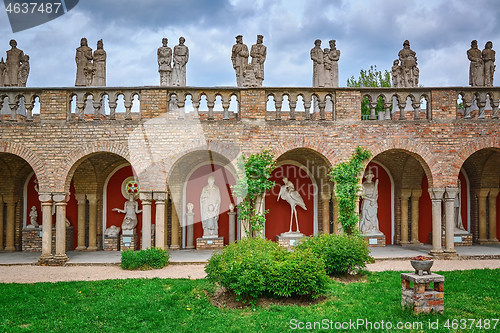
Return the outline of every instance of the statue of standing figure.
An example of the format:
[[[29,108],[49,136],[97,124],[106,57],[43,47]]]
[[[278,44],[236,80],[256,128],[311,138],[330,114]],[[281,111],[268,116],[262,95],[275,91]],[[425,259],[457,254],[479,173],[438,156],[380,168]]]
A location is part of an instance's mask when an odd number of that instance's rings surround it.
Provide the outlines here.
[[[471,42],[471,48],[467,51],[467,55],[470,62],[469,75],[469,84],[473,87],[479,87],[484,86],[484,63],[483,63],[481,50],[478,49],[478,44],[476,39]]]
[[[250,53],[251,58],[251,64],[256,77],[258,86],[262,86],[264,78],[264,63],[266,59],[267,51],[267,47],[263,45],[263,41],[264,35],[258,35],[256,44],[252,45]]]
[[[419,77],[419,71],[417,61],[416,52],[410,49],[410,42],[406,39],[403,44],[403,49],[399,51],[398,56],[401,63],[401,68],[402,80],[401,78],[402,87],[418,87]]]
[[[329,87],[339,87],[339,79],[338,62],[340,58],[340,50],[336,49],[336,40],[330,40],[329,43],[330,48],[328,53],[328,57],[331,63],[330,76],[329,83]]]
[[[97,48],[93,54],[93,62],[95,69],[95,74],[92,81],[92,86],[106,86],[106,53],[103,47],[103,41],[101,38],[97,43]]]
[[[395,59],[397,60],[394,60],[392,68],[392,86],[395,88],[401,87],[403,86],[402,81],[403,74],[402,73],[402,68],[399,63],[399,59]]]
[[[35,206],[32,206],[29,216],[30,216],[30,225],[27,226],[27,228],[35,228],[39,227],[39,225],[37,221],[38,217],[38,214]]]
[[[371,180],[375,177],[374,176],[373,172],[369,169],[365,177],[366,181],[362,185],[362,196],[361,194],[363,200],[361,209],[360,226],[360,232],[364,235],[377,235],[382,234],[379,229],[379,224],[377,215],[378,207],[378,178],[375,183]]]
[[[311,49],[310,54],[311,59],[313,62],[313,87],[325,87],[325,80],[324,57],[324,53],[321,47],[321,40],[317,39],[314,43],[315,46]]]
[[[186,86],[186,65],[188,61],[189,57],[189,51],[188,47],[184,45],[185,41],[185,37],[179,37],[179,44],[174,47],[173,54],[173,59],[172,82],[172,86]]]
[[[162,46],[158,48],[157,52],[158,66],[158,71],[160,75],[160,86],[170,86],[171,84],[172,72],[172,68],[171,64],[172,60],[172,49],[166,45],[168,45],[168,39],[163,37],[162,42]]]
[[[133,192],[128,194],[129,198],[128,201],[126,201],[124,205],[124,209],[115,208],[111,209],[120,213],[124,213],[125,215],[122,225],[123,234],[126,235],[134,234],[134,230],[137,225],[137,215],[143,211],[138,209],[138,202],[135,200]]]
[[[92,61],[93,60],[92,49],[88,45],[87,38],[82,38],[80,47],[77,48],[76,51],[75,59],[77,67],[75,86],[90,86],[93,78],[93,74],[95,71]]]
[[[6,65],[4,61],[3,56],[0,61],[0,87],[3,87],[6,75]]]
[[[202,224],[204,233],[203,234],[203,238],[218,238],[218,222],[221,200],[220,192],[219,188],[215,184],[215,178],[211,175],[207,180],[208,184],[203,188],[200,198],[200,204]]]
[[[491,41],[489,41],[485,44],[485,48],[482,52],[482,55],[481,55],[484,66],[484,86],[488,87],[492,87],[493,85],[493,81],[495,68],[496,66],[494,65],[495,59],[495,54],[496,52],[492,49],[493,45]]]
[[[7,59],[6,57],[5,67],[2,65],[0,65],[0,70],[2,66],[5,68],[0,72],[0,76],[4,76],[3,77],[3,81],[1,77],[0,82],[4,81],[2,86],[13,87],[26,86],[26,82],[28,77],[29,71],[29,57],[25,56],[24,52],[17,48],[17,42],[13,39],[9,42],[11,49],[5,53],[7,53]],[[4,72],[2,75],[2,71]],[[3,57],[2,62],[3,64]]]
[[[246,66],[248,63],[248,59],[249,55],[248,48],[243,42],[243,36],[239,35],[235,37],[236,39],[236,44],[232,48],[232,53],[231,58],[233,67],[235,71],[236,75],[237,86],[242,88],[244,81],[244,73]]]

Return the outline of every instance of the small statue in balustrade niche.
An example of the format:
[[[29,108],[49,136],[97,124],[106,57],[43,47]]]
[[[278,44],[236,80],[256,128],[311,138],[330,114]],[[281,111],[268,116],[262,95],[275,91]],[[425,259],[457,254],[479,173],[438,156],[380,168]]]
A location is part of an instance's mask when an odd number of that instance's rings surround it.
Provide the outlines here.
[[[495,59],[495,54],[496,52],[492,49],[493,45],[491,41],[489,41],[485,44],[485,48],[482,52],[482,58],[484,66],[484,86],[488,87],[492,87],[493,85],[493,81],[495,68],[496,66],[494,65]]]
[[[172,49],[166,45],[168,45],[168,39],[163,37],[162,42],[162,46],[158,48],[157,52],[158,64],[158,71],[160,75],[160,86],[171,86],[172,69],[171,65],[172,59]]]
[[[247,45],[243,44],[243,35],[239,35],[234,38],[236,38],[236,44],[232,48],[232,53],[231,58],[233,67],[235,71],[236,76],[237,86],[239,87],[243,86],[244,78],[244,73],[247,63],[248,65],[248,60],[249,54]]]
[[[7,56],[5,64],[5,71],[3,77],[3,86],[11,86],[13,87],[26,86],[27,77],[29,73],[29,57],[27,59],[23,51],[17,48],[17,43],[14,39],[10,41],[11,50],[7,51]],[[23,70],[23,81],[25,82],[20,82],[21,70]],[[26,67],[27,66],[28,70],[26,73]],[[22,68],[23,63],[24,67]],[[0,75],[2,74],[0,71]],[[0,78],[0,82],[2,81]]]
[[[172,82],[172,86],[186,86],[186,65],[188,61],[189,57],[189,51],[188,47],[184,45],[185,41],[185,37],[179,37],[179,44],[174,47],[173,54],[173,59]]]
[[[95,74],[92,81],[92,86],[106,86],[106,52],[103,48],[103,41],[101,38],[97,43],[97,48],[93,54],[93,62],[95,69]]]
[[[266,59],[267,47],[263,45],[263,41],[264,35],[258,35],[256,44],[252,45],[250,55],[252,57],[251,62],[252,67],[253,65],[253,71],[254,71],[258,86],[262,86],[264,78],[264,63]]]
[[[401,63],[401,83],[402,83],[401,87],[417,87],[419,80],[419,70],[417,66],[418,65],[417,61],[416,52],[410,49],[410,41],[406,40],[403,44],[403,49],[399,51],[398,56]]]
[[[480,87],[484,86],[484,63],[482,59],[482,55],[481,50],[478,49],[478,44],[476,39],[471,42],[471,48],[467,52],[467,56],[470,62],[469,75],[469,84],[473,87]]]
[[[92,83],[94,68],[92,62],[93,57],[92,50],[89,46],[86,38],[82,38],[80,46],[76,50],[75,60],[77,68],[75,86],[88,86]]]

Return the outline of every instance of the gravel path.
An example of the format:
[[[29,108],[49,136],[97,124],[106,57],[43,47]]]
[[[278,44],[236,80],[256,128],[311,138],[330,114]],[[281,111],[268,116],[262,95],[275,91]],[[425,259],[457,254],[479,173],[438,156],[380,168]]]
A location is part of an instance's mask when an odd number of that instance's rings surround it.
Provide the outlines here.
[[[0,267],[0,283],[25,283],[48,282],[71,281],[89,281],[113,279],[142,278],[179,278],[200,279],[205,277],[204,265],[171,265],[160,270],[140,271],[129,271],[121,269],[119,266],[78,266],[56,267],[21,265],[5,266]],[[432,271],[470,270],[468,269],[500,268],[500,260],[435,260]],[[407,260],[392,260],[388,261],[381,261],[367,265],[368,271],[384,271],[388,270],[405,271],[411,271],[411,266]]]

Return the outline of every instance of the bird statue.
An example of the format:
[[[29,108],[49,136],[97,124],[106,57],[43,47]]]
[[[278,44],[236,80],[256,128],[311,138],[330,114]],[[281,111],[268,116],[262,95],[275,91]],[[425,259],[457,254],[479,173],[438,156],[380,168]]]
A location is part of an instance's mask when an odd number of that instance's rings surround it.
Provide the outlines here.
[[[305,210],[307,209],[303,200],[300,194],[296,191],[292,182],[285,177],[283,177],[284,186],[283,184],[278,195],[277,202],[281,198],[289,203],[291,207],[291,211],[290,228],[289,233],[293,232],[292,231],[292,227],[293,217],[295,214],[296,228],[296,232],[300,234],[297,215],[296,208],[296,204]]]

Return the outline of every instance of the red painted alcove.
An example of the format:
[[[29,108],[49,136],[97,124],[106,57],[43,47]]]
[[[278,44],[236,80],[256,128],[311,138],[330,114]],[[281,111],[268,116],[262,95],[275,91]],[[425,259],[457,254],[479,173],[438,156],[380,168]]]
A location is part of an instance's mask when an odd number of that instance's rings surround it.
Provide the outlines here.
[[[218,235],[224,237],[224,244],[229,245],[229,218],[228,213],[230,203],[235,204],[235,199],[232,195],[231,186],[236,184],[234,176],[223,166],[215,164],[206,164],[196,169],[191,175],[186,186],[186,204],[191,202],[194,206],[193,212],[195,213],[194,218],[193,239],[195,247],[196,245],[196,239],[203,237],[203,227],[201,221],[201,216],[200,197],[203,189],[208,183],[208,178],[212,175],[215,179],[215,185],[219,188],[221,199],[218,224]],[[183,208],[186,213],[187,209]]]
[[[126,201],[128,200],[122,195],[121,188],[123,182],[126,178],[135,176],[134,175],[132,167],[129,165],[117,170],[111,177],[108,182],[106,189],[106,200],[107,204],[105,208],[106,210],[106,229],[113,225],[121,227],[124,218],[124,214],[111,210],[115,208],[123,209]],[[136,230],[139,235],[139,242],[142,244],[141,238],[142,234],[142,213],[137,214],[138,224],[137,222]],[[155,224],[155,205],[153,200],[151,207],[151,223]],[[139,204],[139,210],[143,208],[140,200],[136,199]]]
[[[376,163],[370,162],[367,167],[365,173],[370,169],[374,175],[373,182],[379,179],[378,188],[378,198],[377,203],[378,205],[377,216],[379,224],[379,229],[386,237],[386,245],[392,245],[392,216],[391,187],[391,181],[389,176],[385,169]],[[360,211],[362,206],[362,199],[360,199]]]
[[[497,198],[497,212],[496,216],[497,220],[497,239],[499,239],[500,241],[500,226],[498,222],[500,221],[500,195],[498,195]],[[500,187],[500,184],[499,185]]]
[[[296,206],[300,232],[308,236],[314,233],[314,193],[313,183],[305,171],[294,165],[287,164],[276,167],[271,175],[270,180],[276,182],[275,186],[267,192],[265,200],[265,208],[270,210],[266,215],[265,238],[275,241],[275,236],[289,231],[290,225],[291,209],[290,204],[281,198],[277,202],[277,198],[282,184],[284,184],[282,178],[285,177],[294,184],[295,188],[303,198],[307,210],[303,210],[300,206]],[[295,217],[292,224],[292,231],[296,231]]]

